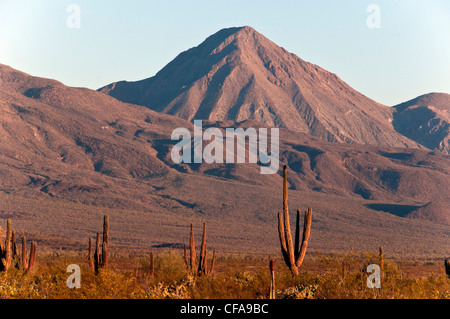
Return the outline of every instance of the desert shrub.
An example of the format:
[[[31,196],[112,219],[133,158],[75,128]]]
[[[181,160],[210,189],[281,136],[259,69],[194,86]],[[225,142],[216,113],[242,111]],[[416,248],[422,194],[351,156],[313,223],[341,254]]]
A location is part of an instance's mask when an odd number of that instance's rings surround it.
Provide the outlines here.
[[[170,283],[177,282],[183,280],[187,276],[189,272],[184,260],[180,254],[174,251],[168,251],[166,252],[162,252],[156,255],[154,259],[154,264],[155,280],[165,283]],[[150,271],[150,257],[145,258],[141,259],[141,264],[142,268],[146,271]]]
[[[253,276],[249,273],[234,273],[230,271],[225,272],[212,275],[204,275],[197,278],[193,292],[193,297],[201,299],[206,298],[216,298],[220,299],[227,298],[234,298],[238,299],[243,298],[254,298],[253,288]]]
[[[191,297],[191,291],[195,285],[195,279],[193,275],[189,275],[184,278],[178,282],[174,282],[170,284],[165,284],[160,282],[153,286],[145,290],[145,297],[152,299],[185,299]]]
[[[259,267],[254,270],[241,270],[239,266],[237,269],[234,265],[225,271],[201,276],[197,278],[193,292],[193,298],[205,298],[226,299],[230,298],[241,299],[245,299],[268,298],[269,290],[270,275],[264,267]]]
[[[276,297],[279,299],[314,299],[318,286],[316,285],[309,285],[305,286],[301,285],[296,285],[298,286],[289,287],[283,290],[279,291],[276,292]]]
[[[0,275],[0,298],[19,299],[57,299],[74,298],[104,299],[113,298],[117,299],[148,298],[164,299],[168,298],[225,299],[231,298],[244,299],[269,298],[270,274],[268,264],[265,260],[220,260],[218,269],[212,274],[198,276],[190,272],[179,252],[169,251],[155,254],[155,273],[152,277],[149,272],[150,264],[148,255],[112,258],[109,269],[101,269],[97,276],[89,267],[86,259],[81,257],[68,258],[64,257],[41,258],[38,262],[38,268],[32,273],[24,274],[23,270],[11,268],[6,276]],[[399,299],[404,298],[450,298],[450,281],[444,273],[423,275],[404,274],[395,261],[384,261],[384,277],[380,289],[367,287],[368,274],[365,269],[369,263],[377,263],[377,253],[365,253],[357,255],[352,252],[347,254],[321,256],[314,261],[312,270],[305,265],[298,276],[293,276],[287,267],[279,266],[275,274],[277,298],[297,299],[304,298],[327,299],[350,298],[358,299],[377,298]],[[81,268],[81,289],[69,289],[66,284],[69,274],[65,270],[70,263],[80,264]]]
[[[26,280],[26,278],[22,277],[10,278],[2,277],[0,280],[0,299],[31,299],[40,298],[40,297],[37,285],[34,282]]]

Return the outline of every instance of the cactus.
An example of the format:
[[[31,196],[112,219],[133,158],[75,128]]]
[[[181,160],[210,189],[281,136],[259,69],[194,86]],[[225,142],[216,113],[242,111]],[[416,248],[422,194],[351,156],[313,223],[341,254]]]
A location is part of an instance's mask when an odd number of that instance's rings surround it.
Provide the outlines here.
[[[445,259],[445,270],[448,277],[450,278],[450,259]]]
[[[3,243],[1,243],[1,235],[0,238],[0,271],[4,271],[5,275],[6,275],[11,266],[13,259],[14,259],[13,267],[21,269],[26,273],[30,271],[35,268],[36,262],[36,256],[37,244],[34,240],[31,244],[30,257],[27,256],[26,243],[26,238],[24,235],[22,238],[22,253],[19,257],[19,251],[17,247],[16,238],[16,233],[12,230],[11,225],[11,221],[9,218],[7,221],[6,238],[3,247]],[[1,228],[0,231],[1,234]]]
[[[199,259],[197,266],[196,262],[196,256],[194,234],[193,225],[191,222],[190,235],[190,260],[188,265],[187,257],[186,244],[185,247],[184,253],[185,255],[185,262],[189,267],[192,273],[196,272],[197,275],[208,274],[213,272],[216,256],[215,249],[213,252],[211,268],[208,272],[207,261],[206,236],[206,224],[204,221],[203,228],[203,233]]]
[[[36,241],[31,241],[30,253],[27,261],[23,261],[26,259],[26,243],[25,239],[23,239],[22,252],[22,265],[26,274],[33,271],[36,265],[36,257],[37,245]]]
[[[184,246],[184,261],[186,265],[189,265],[187,253],[187,247],[185,243]]]
[[[203,232],[201,248],[200,255],[199,259],[198,272],[199,275],[204,274],[206,274],[207,270],[207,266],[206,249],[206,223],[204,223],[203,228]]]
[[[30,254],[29,258],[28,267],[26,272],[30,272],[31,271],[35,268],[36,262],[36,257],[37,243],[34,241],[31,242]]]
[[[1,228],[0,226],[0,257],[2,257],[4,252],[4,249],[2,241]],[[0,264],[1,266],[1,261]]]
[[[95,271],[95,267],[94,258],[92,251],[92,238],[89,238],[88,255],[88,259],[90,268]]]
[[[96,238],[96,247],[94,253],[94,268],[95,274],[98,274],[99,269],[101,265],[100,254],[100,235],[101,234],[97,233]]]
[[[4,248],[2,249],[1,258],[1,262],[0,269],[5,272],[5,276],[11,264],[12,257],[11,252],[11,220],[9,219],[8,218],[7,223],[6,238]]]
[[[190,268],[192,272],[195,268],[196,264],[196,260],[195,243],[193,227],[193,224],[191,224],[190,237]]]
[[[274,299],[276,298],[275,279],[276,261],[271,259],[269,263],[269,267],[271,274],[271,281],[270,286],[269,299]]]
[[[212,274],[214,270],[216,256],[216,252],[217,251],[213,250],[213,254],[212,258],[211,265],[209,272],[209,274]]]
[[[17,247],[15,237],[16,239],[15,235],[15,231],[12,231],[12,244],[11,242],[12,248],[12,257],[13,259],[17,258],[18,254],[17,251]]]
[[[297,210],[297,214],[295,238],[295,247],[292,239],[289,218],[287,187],[287,166],[284,166],[283,171],[283,213],[279,212],[278,215],[278,228],[279,236],[283,258],[286,264],[289,268],[292,274],[296,275],[298,274],[298,270],[302,264],[306,253],[310,232],[312,220],[312,209],[310,208],[305,212],[305,216],[302,240],[300,245],[300,210]]]
[[[11,251],[11,233],[12,235],[11,226],[11,221],[9,218],[7,221],[7,230],[5,246],[5,263],[6,261],[5,267],[5,271],[7,272],[10,266],[12,258]]]
[[[104,215],[103,232],[102,252],[102,267],[106,269],[108,266],[109,256],[108,251],[108,247],[109,227],[109,217],[108,215]]]
[[[1,226],[0,229],[0,271],[4,271],[5,269],[4,265],[6,264],[5,253],[5,247],[3,245],[1,233]]]
[[[102,268],[106,269],[108,266],[109,257],[108,252],[108,247],[107,242],[103,242],[102,245],[102,259],[101,257],[102,262],[101,264]]]
[[[22,238],[22,269],[25,270],[28,268],[28,258],[26,248],[26,238],[24,235]]]
[[[89,250],[88,257],[90,266],[97,275],[100,268],[107,268],[109,260],[108,244],[109,232],[109,219],[108,215],[104,215],[103,224],[103,240],[100,249],[100,233],[96,233],[96,244],[93,259],[92,258],[92,238],[89,239]]]
[[[383,248],[384,247],[380,246],[379,251],[379,262],[380,270],[381,280],[384,280],[384,263]]]
[[[155,271],[154,270],[154,256],[153,252],[150,252],[150,275],[153,276],[154,276]]]

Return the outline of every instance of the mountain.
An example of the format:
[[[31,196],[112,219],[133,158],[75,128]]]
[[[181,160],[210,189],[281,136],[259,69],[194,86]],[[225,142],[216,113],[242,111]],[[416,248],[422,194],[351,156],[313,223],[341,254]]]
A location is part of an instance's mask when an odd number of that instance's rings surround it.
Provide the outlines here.
[[[245,120],[256,120],[270,126],[286,128],[290,130],[310,134],[328,141],[398,147],[417,147],[416,143],[396,132],[392,125],[392,109],[370,99],[353,89],[336,75],[329,72],[316,65],[304,61],[295,55],[286,51],[250,27],[224,29],[209,37],[201,44],[180,54],[153,77],[135,82],[117,81],[98,90],[125,102],[142,105],[156,111],[177,116],[187,120],[200,119],[215,121],[233,120],[239,122]]]
[[[400,104],[393,107],[395,109],[393,118],[394,118],[393,124],[395,129],[402,134],[422,145],[432,150],[438,150],[450,155],[450,94],[440,93],[429,93],[418,97],[409,101]]]
[[[261,175],[258,164],[175,164],[170,157],[172,147],[177,141],[170,140],[174,128],[194,129],[192,123],[175,116],[163,114],[138,105],[123,103],[105,94],[88,89],[68,87],[57,81],[32,76],[0,64],[0,221],[10,218],[18,234],[37,241],[40,249],[86,249],[89,236],[94,237],[101,227],[103,213],[110,216],[111,249],[148,249],[152,247],[180,247],[189,235],[189,226],[192,222],[199,232],[204,221],[208,222],[208,246],[219,251],[279,254],[279,247],[276,229],[276,213],[281,209],[282,181],[281,170],[275,175]],[[289,201],[293,215],[296,208],[312,207],[314,211],[310,249],[325,252],[377,249],[381,245],[389,247],[390,256],[448,256],[448,214],[440,208],[450,206],[449,190],[450,156],[424,150],[328,142],[309,134],[280,128],[280,165],[288,165]],[[204,129],[213,126],[223,130],[228,127],[267,127],[264,123],[249,120],[241,122],[205,122]]]
[[[4,191],[12,191],[17,188],[22,191],[28,186],[36,187],[38,196],[47,195],[53,196],[56,189],[65,192],[78,190],[86,193],[100,189],[105,186],[105,181],[101,181],[94,173],[98,172],[105,176],[119,178],[124,181],[134,177],[139,178],[160,172],[165,166],[156,156],[151,143],[137,138],[141,129],[145,126],[148,135],[163,136],[171,135],[167,127],[187,126],[183,120],[154,112],[148,109],[120,102],[108,96],[89,89],[68,87],[57,81],[30,76],[4,65],[0,65],[0,133],[1,139],[0,156],[1,186]]]
[[[407,214],[407,217],[412,218],[419,218],[428,220],[435,221],[449,225],[450,225],[450,206],[446,205],[439,204],[434,202],[430,202],[425,205],[414,210],[411,213]]]

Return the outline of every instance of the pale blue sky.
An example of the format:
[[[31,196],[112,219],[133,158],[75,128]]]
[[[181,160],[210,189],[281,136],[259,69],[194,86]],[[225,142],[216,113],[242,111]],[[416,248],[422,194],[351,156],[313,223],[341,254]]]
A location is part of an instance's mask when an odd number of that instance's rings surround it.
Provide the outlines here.
[[[316,64],[338,75],[352,87],[371,98],[386,105],[393,105],[429,92],[450,92],[450,0],[400,0],[294,1],[234,0],[222,1],[204,0],[130,1],[70,0],[0,0],[0,62],[33,75],[56,79],[67,85],[87,87],[94,89],[118,80],[139,80],[152,76],[182,51],[198,45],[207,37],[225,27],[249,25],[279,45],[303,59]],[[372,3],[380,6],[381,24],[379,29],[369,29],[365,21],[370,14],[366,12],[367,6]],[[66,10],[69,4],[77,4],[81,10],[81,28],[68,28],[66,22],[70,14]]]

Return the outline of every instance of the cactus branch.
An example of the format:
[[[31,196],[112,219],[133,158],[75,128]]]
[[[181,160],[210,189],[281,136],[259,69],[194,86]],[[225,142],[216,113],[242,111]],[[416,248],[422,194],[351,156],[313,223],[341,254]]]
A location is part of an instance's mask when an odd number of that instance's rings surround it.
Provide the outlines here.
[[[108,215],[104,215],[103,232],[102,252],[102,257],[101,266],[106,269],[108,266],[109,257],[108,248],[109,227],[109,217]]]
[[[296,267],[300,267],[303,262],[303,260],[305,256],[308,244],[308,243],[312,221],[312,210],[313,209],[309,208],[308,209],[305,213],[304,227],[303,232],[302,241],[299,254],[296,261]],[[297,226],[300,227],[300,225]]]
[[[97,275],[100,265],[100,235],[101,234],[97,233],[96,240],[96,246],[94,254],[94,270]]]
[[[36,263],[36,255],[37,243],[34,241],[32,241],[31,244],[29,260],[27,271],[28,272],[32,271],[35,267]]]
[[[203,226],[203,232],[201,248],[199,260],[198,270],[198,274],[206,273],[206,223],[204,223]]]
[[[190,265],[191,271],[194,271],[196,264],[196,260],[195,243],[193,227],[193,224],[191,224],[190,237]]]
[[[153,252],[150,252],[150,276],[154,276],[155,271],[154,268],[154,256]]]
[[[276,297],[275,280],[275,276],[276,264],[275,260],[271,259],[270,260],[269,265],[271,276],[270,290],[269,295],[269,299],[275,299]]]
[[[26,238],[24,235],[22,238],[22,269],[25,270],[28,268],[28,258],[26,248]]]
[[[95,269],[94,258],[92,248],[93,250],[92,243],[92,238],[89,238],[88,255],[88,259],[90,268],[95,271]]]
[[[213,252],[213,253],[211,265],[209,272],[211,274],[213,273],[215,264],[216,257],[216,253],[214,249]]]
[[[283,213],[278,213],[278,230],[282,253],[285,263],[289,268],[292,274],[296,275],[298,274],[298,270],[302,263],[305,256],[309,238],[312,221],[312,209],[310,208],[305,212],[305,216],[302,239],[300,244],[300,210],[297,210],[296,228],[295,235],[295,247],[292,238],[289,219],[289,215],[287,189],[287,166],[284,166],[283,171]]]
[[[448,277],[450,280],[450,259],[445,259],[444,266],[445,264],[445,270]]]
[[[2,256],[1,259],[2,266],[2,270],[5,270],[5,276],[10,266],[12,258],[11,255],[11,220],[9,219],[8,218],[7,223],[6,238]]]
[[[281,247],[283,258],[287,266],[288,264],[289,266],[289,261],[288,252],[286,244],[285,233],[283,221],[283,216],[281,212],[279,212],[278,215],[278,228],[279,236]]]

